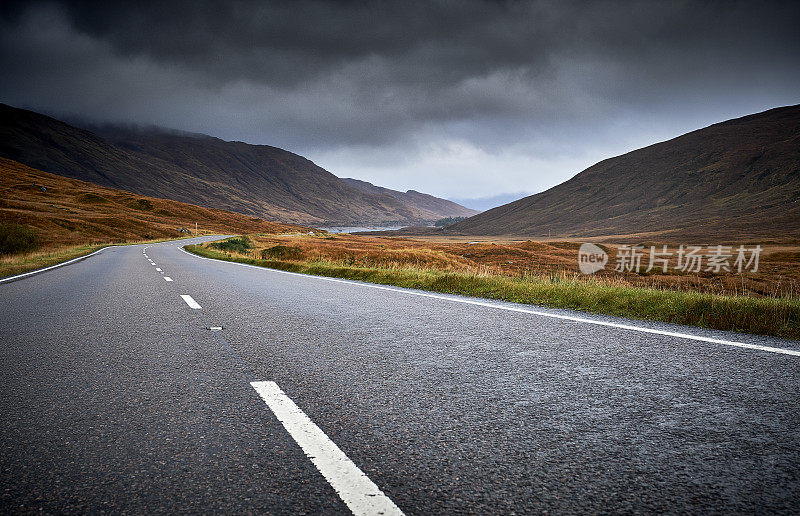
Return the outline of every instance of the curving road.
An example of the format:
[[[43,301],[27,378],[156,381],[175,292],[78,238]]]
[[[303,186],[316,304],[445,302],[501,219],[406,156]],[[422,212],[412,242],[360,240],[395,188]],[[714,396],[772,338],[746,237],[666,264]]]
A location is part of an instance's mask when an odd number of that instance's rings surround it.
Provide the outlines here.
[[[615,513],[624,512],[799,513],[800,509],[800,342],[577,314],[495,302],[474,304],[468,299],[285,273],[198,258],[171,243],[110,248],[75,263],[0,285],[1,485],[0,512],[262,513]]]

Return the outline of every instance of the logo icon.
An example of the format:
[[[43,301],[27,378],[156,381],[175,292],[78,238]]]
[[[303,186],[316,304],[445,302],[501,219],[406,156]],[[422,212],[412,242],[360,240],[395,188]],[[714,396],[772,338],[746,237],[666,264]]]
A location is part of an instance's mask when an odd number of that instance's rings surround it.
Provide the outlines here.
[[[604,250],[595,244],[588,243],[584,243],[579,247],[578,260],[579,269],[582,273],[588,275],[604,269],[608,261],[608,255]]]

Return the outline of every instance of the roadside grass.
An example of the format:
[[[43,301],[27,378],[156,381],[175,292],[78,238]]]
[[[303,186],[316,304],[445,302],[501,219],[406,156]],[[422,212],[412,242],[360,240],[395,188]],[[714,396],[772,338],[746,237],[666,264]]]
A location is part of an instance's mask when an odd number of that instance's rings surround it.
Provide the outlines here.
[[[73,246],[57,249],[50,249],[4,256],[0,260],[0,278],[23,273],[57,264],[66,261],[85,255],[89,254],[107,245],[108,244],[83,244],[85,245]]]
[[[571,278],[578,272],[577,259],[579,243],[558,241],[470,242],[441,242],[417,240],[401,237],[317,234],[258,233],[252,232],[246,235],[254,247],[252,251],[239,251],[235,253],[255,258],[297,262],[326,261],[342,265],[384,269],[409,266],[446,272],[489,273],[494,275],[515,277],[567,275]],[[609,255],[610,267],[591,276],[606,284],[667,290],[674,290],[726,295],[800,299],[800,245],[764,245],[758,272],[752,271],[737,273],[722,270],[717,273],[707,271],[686,273],[677,271],[677,257],[673,255],[669,271],[618,272],[613,270],[618,248],[614,243],[601,244]]]
[[[115,242],[91,244],[85,244],[60,248],[49,248],[0,257],[0,279],[11,276],[58,264],[76,258],[87,255],[101,248],[113,245],[118,246],[165,242],[187,238],[184,236],[179,238],[169,239],[161,239],[127,242]]]
[[[587,311],[592,313],[695,326],[706,328],[796,339],[800,339],[800,300],[795,297],[769,298],[662,289],[624,285],[607,279],[555,273],[517,277],[496,274],[486,271],[444,271],[414,266],[363,266],[343,264],[322,259],[299,261],[269,259],[269,252],[264,255],[265,259],[216,250],[210,247],[189,245],[184,247],[187,251],[206,257],[266,267],[286,271],[339,278],[438,292],[559,308]]]

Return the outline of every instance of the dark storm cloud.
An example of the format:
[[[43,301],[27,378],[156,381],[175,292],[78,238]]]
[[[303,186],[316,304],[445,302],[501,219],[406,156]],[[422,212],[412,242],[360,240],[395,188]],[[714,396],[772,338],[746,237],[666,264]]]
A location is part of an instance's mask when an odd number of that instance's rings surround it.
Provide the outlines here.
[[[662,132],[797,101],[800,81],[800,5],[796,2],[492,2],[466,0],[421,2],[278,1],[274,2],[148,1],[113,4],[101,2],[7,2],[2,5],[0,63],[8,73],[0,85],[0,100],[54,112],[99,120],[155,123],[249,141],[277,144],[301,150],[360,154],[376,161],[395,142],[461,142],[495,154],[510,150],[542,156],[563,154],[567,148],[605,145],[610,138],[633,142],[632,134],[655,118],[663,121]]]
[[[290,86],[349,62],[374,56],[403,61],[412,53],[431,62],[419,62],[431,76],[432,66],[443,58],[449,60],[446,67],[435,67],[441,79],[451,81],[461,76],[532,58],[530,54],[520,55],[519,45],[531,42],[515,40],[504,25],[516,22],[508,16],[514,11],[535,11],[529,5],[513,8],[481,3],[426,3],[390,2],[368,3],[291,1],[287,2],[140,2],[114,6],[74,2],[60,4],[76,30],[110,42],[117,53],[124,56],[143,55],[162,61],[203,68],[219,80],[240,77]],[[530,38],[535,31],[519,29],[510,32]],[[26,8],[18,5],[8,17],[18,17]],[[393,79],[410,79],[402,69]],[[529,30],[536,18],[524,20]]]

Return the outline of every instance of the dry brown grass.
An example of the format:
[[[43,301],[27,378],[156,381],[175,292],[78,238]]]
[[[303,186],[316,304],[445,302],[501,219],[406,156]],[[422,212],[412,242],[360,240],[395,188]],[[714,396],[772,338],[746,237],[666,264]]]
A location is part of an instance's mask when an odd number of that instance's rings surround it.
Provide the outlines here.
[[[577,265],[578,242],[539,241],[470,243],[466,242],[439,242],[405,238],[350,235],[283,235],[258,234],[250,236],[256,248],[243,256],[257,259],[277,259],[301,262],[328,262],[339,265],[390,269],[413,268],[494,276],[555,278],[599,282],[612,286],[637,287],[727,295],[800,299],[800,246],[763,244],[759,272],[686,274],[673,271],[677,258],[673,258],[669,273],[623,273],[607,270],[588,277],[580,274]],[[611,269],[616,260],[619,243],[602,244],[609,254]],[[642,242],[647,245],[663,245],[659,243]],[[670,244],[670,249],[675,250],[678,245]]]

